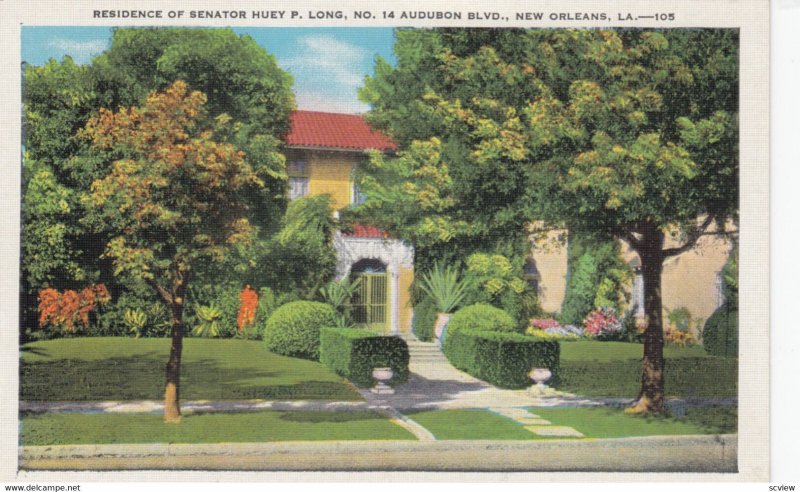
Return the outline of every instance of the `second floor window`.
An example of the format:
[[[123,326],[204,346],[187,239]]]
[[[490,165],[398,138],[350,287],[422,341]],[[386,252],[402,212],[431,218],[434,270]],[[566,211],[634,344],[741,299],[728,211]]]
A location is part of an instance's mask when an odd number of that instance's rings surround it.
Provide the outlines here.
[[[287,169],[289,189],[288,197],[291,200],[308,195],[309,191],[309,178],[307,172],[307,162],[303,160],[290,160],[287,165]]]
[[[288,196],[290,200],[296,199],[308,195],[308,184],[309,182],[308,177],[289,177],[289,194]]]
[[[366,194],[361,192],[360,187],[357,182],[353,182],[353,205],[359,205],[365,202],[367,198]]]

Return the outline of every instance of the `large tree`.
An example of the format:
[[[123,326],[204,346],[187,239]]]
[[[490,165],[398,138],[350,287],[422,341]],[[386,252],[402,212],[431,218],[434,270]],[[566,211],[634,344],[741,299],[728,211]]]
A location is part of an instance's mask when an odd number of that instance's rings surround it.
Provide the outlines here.
[[[414,243],[418,268],[429,268],[435,260],[460,261],[473,252],[495,252],[514,259],[520,271],[527,244],[525,188],[525,162],[513,153],[499,153],[487,148],[476,152],[476,138],[469,125],[443,110],[441,102],[451,100],[460,104],[487,103],[482,110],[494,114],[493,104],[521,105],[531,90],[510,74],[507,79],[502,72],[504,67],[486,72],[468,71],[459,63],[460,57],[480,57],[480,49],[486,42],[501,48],[518,37],[519,31],[495,30],[397,30],[394,50],[397,57],[396,67],[378,58],[373,77],[368,77],[359,96],[373,108],[366,116],[370,122],[390,135],[402,148],[397,157],[376,155],[363,169],[362,188],[370,198],[360,210],[361,218],[375,222],[397,235]]]
[[[92,183],[91,190],[82,198],[87,207],[86,223],[92,228],[106,232],[110,237],[104,254],[113,261],[116,274],[127,274],[142,278],[167,305],[171,318],[171,347],[166,372],[164,419],[168,422],[180,421],[179,394],[184,302],[191,277],[201,262],[222,262],[234,245],[251,239],[253,230],[250,220],[253,212],[241,192],[251,187],[260,187],[264,184],[239,149],[217,138],[228,133],[231,120],[223,115],[217,118],[213,127],[205,126],[206,96],[199,92],[188,90],[185,82],[177,81],[162,93],[153,93],[141,108],[134,107],[113,112],[103,109],[87,123],[82,135],[91,141],[93,147],[113,157],[106,174]]]
[[[591,30],[492,31],[488,30],[438,30],[398,32],[396,68],[379,61],[374,78],[368,80],[363,94],[374,106],[372,121],[400,141],[403,149],[396,160],[375,159],[367,174],[396,176],[395,186],[382,186],[367,176],[379,208],[388,209],[396,202],[406,211],[394,222],[421,225],[426,232],[448,231],[479,218],[490,227],[541,219],[555,227],[572,227],[625,240],[640,258],[644,280],[646,322],[641,391],[631,412],[663,412],[664,375],[661,273],[665,259],[691,249],[703,234],[724,231],[726,220],[736,219],[738,204],[738,34],[732,30],[609,31]],[[457,186],[455,176],[466,177]]]
[[[234,120],[226,129],[227,134],[218,136],[246,153],[247,160],[265,185],[241,190],[254,212],[253,221],[264,240],[278,228],[285,209],[285,165],[280,150],[280,138],[288,127],[288,117],[294,104],[290,75],[279,68],[275,59],[250,37],[237,35],[229,29],[121,29],[113,30],[110,47],[87,65],[77,65],[68,57],[60,62],[52,60],[42,66],[25,65],[23,85],[25,158],[23,168],[22,289],[23,329],[35,326],[36,293],[45,287],[76,288],[97,280],[107,283],[115,297],[132,284],[128,280],[116,281],[108,274],[111,270],[109,260],[100,258],[103,246],[109,239],[107,234],[87,229],[79,220],[86,212],[78,197],[95,180],[106,175],[110,161],[105,151],[89,147],[86,141],[76,137],[78,131],[101,107],[113,110],[143,104],[149,92],[163,90],[176,80],[184,80],[190,89],[208,93],[205,117],[211,120],[224,113]],[[231,257],[229,263],[205,275],[218,281],[220,274],[233,272],[242,262]]]

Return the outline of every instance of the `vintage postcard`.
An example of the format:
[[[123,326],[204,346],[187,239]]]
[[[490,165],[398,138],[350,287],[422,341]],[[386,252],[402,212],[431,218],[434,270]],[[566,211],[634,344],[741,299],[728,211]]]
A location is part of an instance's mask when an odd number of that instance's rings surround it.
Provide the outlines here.
[[[4,81],[3,97],[2,348],[5,373],[20,375],[3,385],[3,478],[33,480],[70,472],[73,480],[132,481],[162,478],[193,481],[227,471],[226,480],[356,480],[380,473],[388,480],[571,480],[764,481],[769,479],[768,118],[768,2],[758,1],[406,2],[41,2],[1,1]]]

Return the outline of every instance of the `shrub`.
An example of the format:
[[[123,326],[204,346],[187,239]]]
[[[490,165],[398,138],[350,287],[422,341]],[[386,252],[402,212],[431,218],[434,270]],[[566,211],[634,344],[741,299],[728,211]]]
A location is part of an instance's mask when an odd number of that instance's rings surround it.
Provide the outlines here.
[[[464,329],[473,329],[481,331],[500,332],[514,332],[518,329],[515,321],[509,314],[498,308],[484,304],[476,304],[463,308],[452,315],[447,325],[447,332],[449,336],[455,332]]]
[[[387,383],[393,386],[406,381],[408,377],[409,352],[406,342],[399,337],[378,335],[367,330],[359,329],[345,329],[329,327],[323,327],[320,333],[320,361],[338,374],[348,379],[358,386],[372,386],[375,382],[372,376],[373,369],[380,367],[390,367],[394,374],[392,379]]]
[[[361,278],[356,278],[352,281],[346,277],[338,281],[331,281],[323,287],[319,291],[323,301],[332,306],[341,316],[346,323],[351,322],[351,298],[358,292],[361,282]]]
[[[703,345],[707,353],[718,356],[729,357],[738,357],[738,310],[727,302],[712,314],[705,324],[703,332]]]
[[[438,312],[435,302],[426,296],[414,307],[413,330],[417,338],[423,341],[431,341],[434,336],[434,328]]]
[[[312,301],[295,301],[284,305],[274,311],[267,321],[263,333],[263,337],[266,349],[277,354],[319,360],[320,334],[321,327],[335,325],[337,318],[337,314],[334,308],[326,304]]]
[[[550,369],[554,375],[552,381],[557,381],[559,369],[560,347],[557,341],[545,341],[515,333],[482,331],[471,329],[462,329],[450,334],[445,341],[444,352],[453,366],[499,387],[508,388],[523,388],[532,384],[528,374],[533,367],[544,367]]]
[[[81,326],[87,333],[90,326],[90,316],[98,306],[106,304],[112,299],[104,284],[89,285],[79,292],[72,290],[65,290],[62,294],[52,288],[43,289],[38,295],[39,327],[59,331],[63,334],[76,332],[76,324]]]
[[[159,337],[168,335],[170,331],[170,316],[161,299],[155,297],[153,293],[148,290],[134,286],[132,290],[123,292],[110,302],[102,313],[98,314],[98,323],[92,329],[92,336],[127,336],[131,335],[143,337]],[[125,316],[129,311],[137,320]]]
[[[631,269],[622,259],[618,242],[610,237],[582,232],[571,231],[569,239],[568,250],[568,268],[569,272],[566,291],[561,311],[561,321],[566,324],[579,324],[594,308],[609,307],[618,312],[623,312],[626,304],[625,286],[629,284],[632,277]]]
[[[470,286],[469,282],[462,278],[458,269],[449,266],[443,269],[440,264],[435,263],[433,269],[422,276],[421,280],[420,287],[429,297],[435,301],[438,310],[442,313],[450,313],[459,305],[467,294]]]
[[[247,284],[244,289],[240,292],[240,305],[237,320],[237,327],[240,335],[243,334],[246,336],[248,328],[255,323],[259,300],[258,293]]]
[[[226,338],[235,336],[239,333],[238,324],[239,313],[241,304],[241,284],[231,282],[222,285],[212,284],[198,284],[190,287],[184,318],[186,326],[194,328],[201,327],[199,331],[205,335],[217,336]],[[207,310],[212,305],[217,312],[212,313]],[[212,322],[215,326],[213,330],[208,330]],[[208,319],[211,314],[213,319]]]
[[[613,309],[609,308],[599,308],[591,312],[583,321],[584,331],[585,335],[599,338],[600,339],[609,338],[622,333],[623,327],[621,322],[616,316]]]
[[[531,328],[542,330],[550,328],[555,328],[561,326],[559,322],[554,319],[550,318],[542,318],[540,319],[531,319],[529,322]]]

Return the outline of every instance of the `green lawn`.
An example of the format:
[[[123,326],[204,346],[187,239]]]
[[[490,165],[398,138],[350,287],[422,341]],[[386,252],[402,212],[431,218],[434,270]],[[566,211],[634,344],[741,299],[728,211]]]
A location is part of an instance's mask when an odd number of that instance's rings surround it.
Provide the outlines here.
[[[100,338],[86,337],[35,342],[23,345],[21,355],[21,400],[48,401],[58,400],[81,401],[148,399],[163,399],[164,371],[170,347],[170,339],[140,339],[117,337]],[[184,342],[181,387],[181,397],[186,400],[203,399],[331,400],[361,400],[360,396],[350,384],[317,362],[275,355],[266,351],[261,342],[230,339],[209,339],[187,338]]]
[[[528,431],[521,425],[507,418],[488,411],[480,410],[436,410],[413,412],[407,412],[407,416],[429,430],[438,440],[526,440],[543,438]]]
[[[559,389],[570,392],[588,396],[623,397],[635,397],[639,390],[641,374],[641,360],[643,348],[642,344],[618,342],[576,341],[561,343],[561,364]],[[738,359],[708,356],[701,346],[681,347],[667,345],[664,351],[666,360],[665,379],[665,391],[668,396],[735,397],[738,393]]]
[[[662,435],[683,435],[736,433],[736,407],[701,407],[688,409],[686,415],[682,418],[643,416],[636,416],[624,414],[621,409],[601,407],[592,408],[532,408],[531,412],[557,425],[572,427],[591,438],[611,438]]]
[[[184,415],[180,424],[164,424],[162,415],[142,414],[56,414],[24,415],[22,421],[22,444],[30,445],[145,443],[201,443],[340,440],[403,440],[416,439],[413,435],[377,413],[369,412],[294,412],[267,411],[256,413]]]

